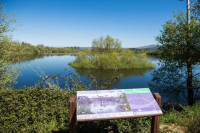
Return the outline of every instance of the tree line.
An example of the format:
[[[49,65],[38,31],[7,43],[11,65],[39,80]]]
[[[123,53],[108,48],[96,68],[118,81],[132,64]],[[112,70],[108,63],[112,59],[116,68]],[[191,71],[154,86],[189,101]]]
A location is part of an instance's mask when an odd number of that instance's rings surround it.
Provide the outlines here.
[[[11,59],[9,58],[14,58],[19,56],[28,55],[36,55],[44,53],[72,53],[79,52],[79,47],[66,47],[62,48],[50,47],[46,46],[46,47],[43,45],[39,45],[35,46],[25,42],[20,43],[18,42],[13,42],[9,40],[5,40],[5,38],[1,44],[0,51],[0,57],[5,59],[9,61]]]

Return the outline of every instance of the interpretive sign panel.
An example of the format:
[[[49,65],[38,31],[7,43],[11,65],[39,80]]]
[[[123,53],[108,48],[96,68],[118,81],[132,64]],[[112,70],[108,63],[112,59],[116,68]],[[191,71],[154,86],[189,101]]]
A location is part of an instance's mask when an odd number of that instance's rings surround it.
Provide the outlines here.
[[[149,88],[142,88],[140,89],[126,89],[110,90],[106,90],[84,91],[77,91],[77,121],[84,121],[108,119],[123,118],[146,116],[151,116],[162,115],[162,112],[160,108],[154,98]]]

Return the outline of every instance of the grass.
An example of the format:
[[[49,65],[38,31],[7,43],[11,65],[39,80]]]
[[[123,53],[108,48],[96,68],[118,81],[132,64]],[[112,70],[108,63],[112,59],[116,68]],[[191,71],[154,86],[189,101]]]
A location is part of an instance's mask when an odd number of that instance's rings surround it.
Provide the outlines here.
[[[197,103],[191,107],[183,107],[183,110],[179,112],[180,111],[172,110],[166,113],[161,117],[161,121],[162,125],[165,125],[169,127],[169,125],[172,126],[177,127],[181,130],[179,131],[183,130],[184,132],[193,133],[199,133],[200,131],[200,103]]]

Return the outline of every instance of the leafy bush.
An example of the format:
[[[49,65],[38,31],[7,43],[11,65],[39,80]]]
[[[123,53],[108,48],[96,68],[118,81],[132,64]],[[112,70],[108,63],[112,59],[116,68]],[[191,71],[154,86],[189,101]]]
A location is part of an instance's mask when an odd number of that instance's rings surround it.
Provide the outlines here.
[[[16,79],[18,78],[19,74],[16,70],[17,69],[13,66],[9,65],[2,60],[0,60],[0,90],[2,89],[6,89],[12,87],[12,85],[16,83]]]
[[[146,133],[150,132],[151,126],[150,128],[151,119],[150,117],[146,117],[144,118],[138,118],[126,119],[110,120],[102,121],[84,122],[78,123],[77,130],[78,132],[85,133],[111,133],[115,132],[120,133],[136,133],[134,132]]]
[[[68,105],[69,97],[75,94],[72,93],[67,91],[63,91],[58,89],[43,88],[45,89],[39,88],[24,88],[26,89],[16,90],[0,90],[0,112],[1,116],[0,121],[0,132],[47,132],[61,130],[67,130],[68,128],[68,120],[69,116],[68,111]]]

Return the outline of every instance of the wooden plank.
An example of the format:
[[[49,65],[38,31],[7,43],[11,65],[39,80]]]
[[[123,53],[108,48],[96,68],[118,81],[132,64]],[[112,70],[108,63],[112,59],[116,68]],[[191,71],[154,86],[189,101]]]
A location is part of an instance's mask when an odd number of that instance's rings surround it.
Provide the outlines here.
[[[69,104],[69,127],[70,133],[75,133],[76,131],[76,97],[74,96],[75,97],[70,97]]]
[[[158,133],[159,131],[159,124],[160,116],[156,116],[152,117],[151,129],[151,133]],[[161,109],[161,95],[160,97],[159,93],[154,93],[154,97],[156,101],[160,107]]]
[[[157,116],[161,116],[163,114],[155,114],[151,115],[145,115],[135,116],[131,116],[123,117],[125,116],[121,117],[107,118],[102,118],[90,119],[84,120],[86,119],[81,120],[77,120],[77,122],[85,122],[98,121],[111,120],[123,119],[136,118],[149,117]]]

